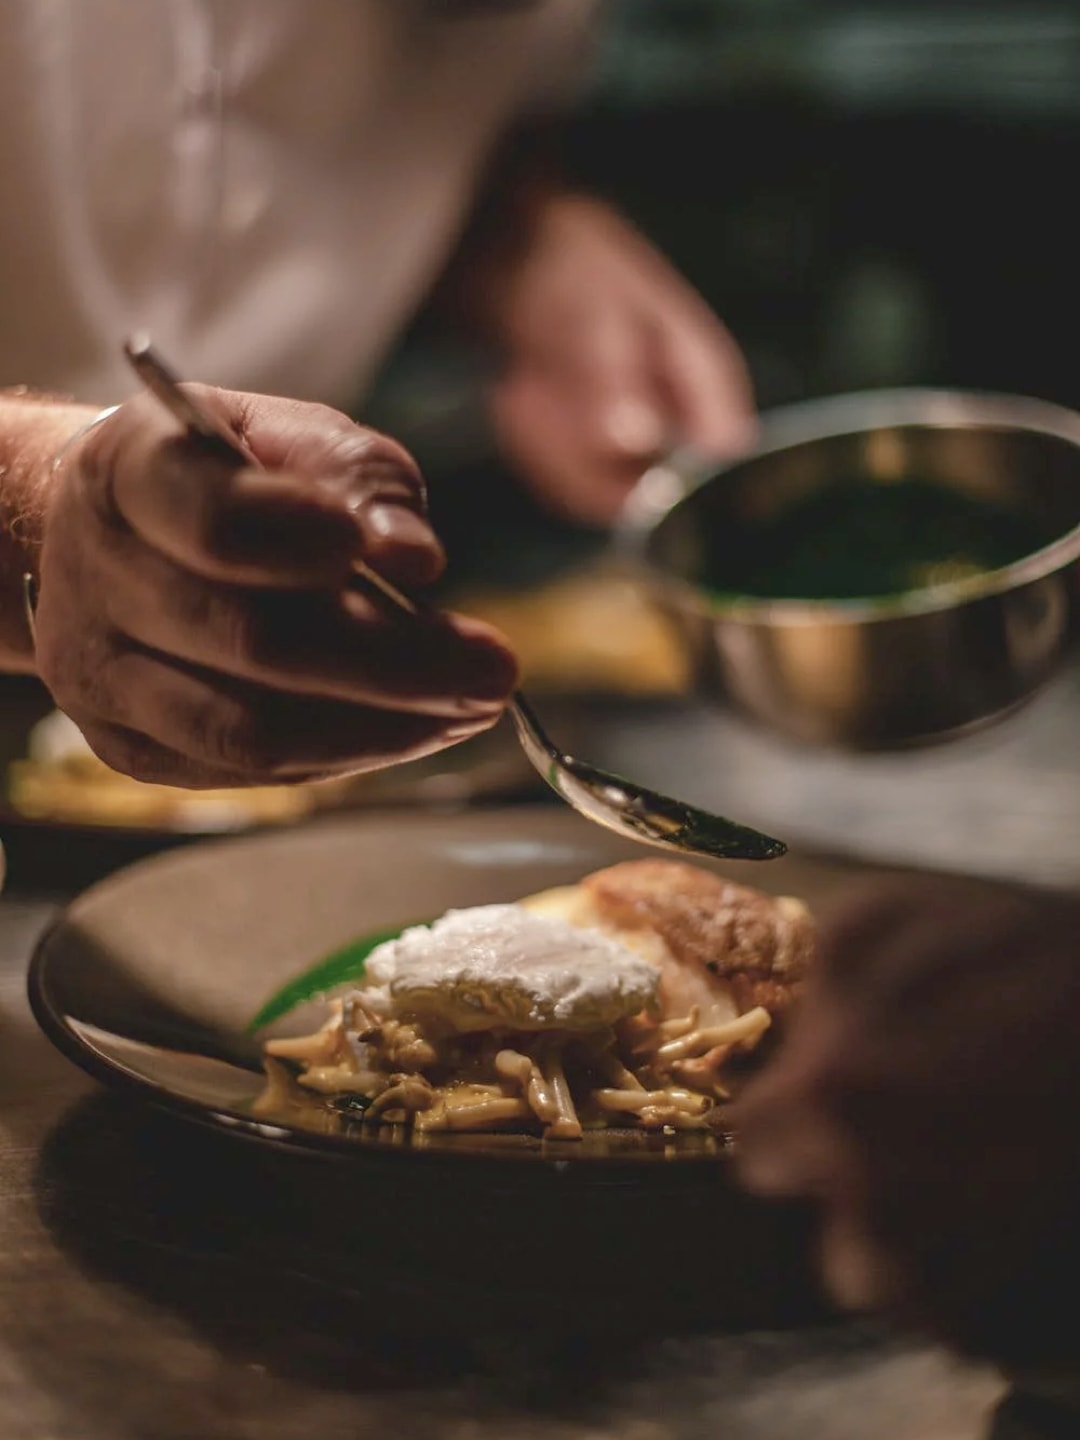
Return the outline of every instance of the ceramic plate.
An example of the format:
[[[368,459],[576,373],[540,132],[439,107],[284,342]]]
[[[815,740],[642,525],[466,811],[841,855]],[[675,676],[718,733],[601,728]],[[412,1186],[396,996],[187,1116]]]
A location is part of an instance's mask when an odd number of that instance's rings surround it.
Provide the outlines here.
[[[75,1061],[105,1082],[132,1088],[154,1102],[281,1143],[415,1155],[437,1152],[562,1161],[625,1159],[646,1162],[713,1158],[720,1142],[693,1131],[669,1140],[639,1132],[600,1132],[585,1143],[545,1143],[523,1136],[428,1135],[414,1142],[392,1127],[375,1130],[320,1103],[268,1113],[255,1105],[264,1089],[259,1043],[270,1034],[308,1032],[322,1022],[323,1006],[309,1003],[257,1036],[248,1028],[264,1001],[290,979],[354,938],[432,918],[447,909],[512,899],[578,878],[589,870],[644,853],[560,807],[526,806],[444,815],[391,812],[333,818],[288,829],[198,845],[143,861],[89,889],[69,907],[40,944],[29,982],[34,1011],[47,1034]],[[767,865],[713,868],[775,892],[799,893],[814,907],[852,874],[849,863],[787,859]]]
[[[297,1186],[296,1171],[334,1178],[315,1187],[364,1227],[374,1209],[402,1230],[400,1248],[428,1277],[436,1268],[471,1257],[453,1284],[481,1287],[488,1303],[500,1292],[511,1310],[523,1294],[565,1305],[569,1256],[581,1305],[593,1305],[597,1325],[610,1322],[610,1290],[630,1268],[655,1309],[675,1300],[672,1275],[679,1276],[679,1314],[697,1298],[704,1313],[770,1321],[811,1294],[805,1215],[749,1199],[733,1183],[729,1154],[720,1142],[689,1133],[669,1140],[636,1132],[606,1132],[580,1144],[504,1136],[430,1136],[422,1146],[398,1130],[371,1131],[326,1108],[256,1115],[263,1084],[259,1041],[246,1028],[263,1001],[286,981],[353,937],[439,914],[449,907],[510,900],[642,852],[558,807],[527,806],[437,816],[396,812],[334,817],[298,828],[200,844],[145,860],[89,889],[68,908],[39,944],[29,977],[32,1008],[48,1036],[75,1062],[108,1084],[233,1136],[250,1140],[269,1166],[292,1162],[274,1190]],[[853,875],[850,863],[787,859],[767,865],[715,867],[775,892],[794,892],[817,906]],[[310,1027],[321,1012],[313,1005],[280,1023],[294,1030]],[[660,1268],[637,1263],[645,1239]],[[340,1262],[365,1264],[353,1249]]]

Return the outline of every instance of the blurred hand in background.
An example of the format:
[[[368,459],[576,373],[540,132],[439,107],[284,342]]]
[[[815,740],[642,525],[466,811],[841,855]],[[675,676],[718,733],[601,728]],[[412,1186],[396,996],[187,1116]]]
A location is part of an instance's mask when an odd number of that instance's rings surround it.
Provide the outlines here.
[[[647,240],[601,201],[555,192],[536,207],[525,241],[502,271],[489,279],[488,325],[504,356],[505,368],[493,394],[494,421],[503,453],[546,506],[572,519],[596,526],[611,524],[632,485],[649,466],[675,444],[688,444],[721,457],[737,453],[753,440],[754,406],[747,368],[732,337],[701,298]]]
[[[851,894],[823,923],[820,964],[777,1057],[750,1088],[740,1106],[740,1169],[746,1184],[765,1194],[812,1197],[820,1207],[823,1269],[834,1296],[847,1307],[885,1307],[934,1332],[960,1351],[995,1361],[1015,1372],[1051,1369],[1076,1375],[1080,1344],[1080,902],[1072,898],[943,878],[878,880]]]

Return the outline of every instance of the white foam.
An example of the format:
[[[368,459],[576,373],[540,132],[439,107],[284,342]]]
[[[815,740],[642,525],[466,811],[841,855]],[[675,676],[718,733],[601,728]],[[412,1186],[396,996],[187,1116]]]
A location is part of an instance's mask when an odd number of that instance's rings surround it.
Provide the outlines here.
[[[377,948],[368,959],[364,999],[381,1014],[398,1014],[439,1011],[458,1028],[585,1029],[603,1026],[640,1011],[657,995],[658,968],[599,931],[579,928],[559,919],[533,914],[517,904],[498,904],[448,912],[430,927],[416,926]]]

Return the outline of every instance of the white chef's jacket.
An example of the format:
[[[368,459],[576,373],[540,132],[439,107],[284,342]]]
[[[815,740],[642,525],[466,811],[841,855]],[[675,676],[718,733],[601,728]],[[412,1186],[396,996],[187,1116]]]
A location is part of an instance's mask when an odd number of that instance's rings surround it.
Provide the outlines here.
[[[573,63],[592,14],[592,0],[0,0],[0,387],[23,383],[106,404],[131,392],[132,378],[118,357],[118,344],[129,330],[146,327],[186,374],[219,384],[347,404],[354,400],[452,246],[493,141]]]

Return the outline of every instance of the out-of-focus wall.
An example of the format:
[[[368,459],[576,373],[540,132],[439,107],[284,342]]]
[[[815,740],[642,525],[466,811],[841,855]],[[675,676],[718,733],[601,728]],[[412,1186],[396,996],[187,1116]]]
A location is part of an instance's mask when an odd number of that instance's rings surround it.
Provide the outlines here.
[[[616,0],[576,148],[583,174],[621,199],[676,255],[739,333],[750,353],[764,404],[824,391],[897,383],[947,383],[1026,391],[1080,405],[1080,371],[1068,351],[1078,315],[1080,226],[1071,192],[1080,159],[1080,5],[1050,0],[979,4],[964,0],[906,4],[881,0]]]
[[[928,105],[1042,119],[1080,114],[1080,8],[1066,0],[1000,0],[996,3],[956,0],[905,4],[898,0],[665,0],[613,0],[593,94],[615,104],[674,104],[746,91],[782,79],[838,104],[873,109],[901,106],[919,109]]]

